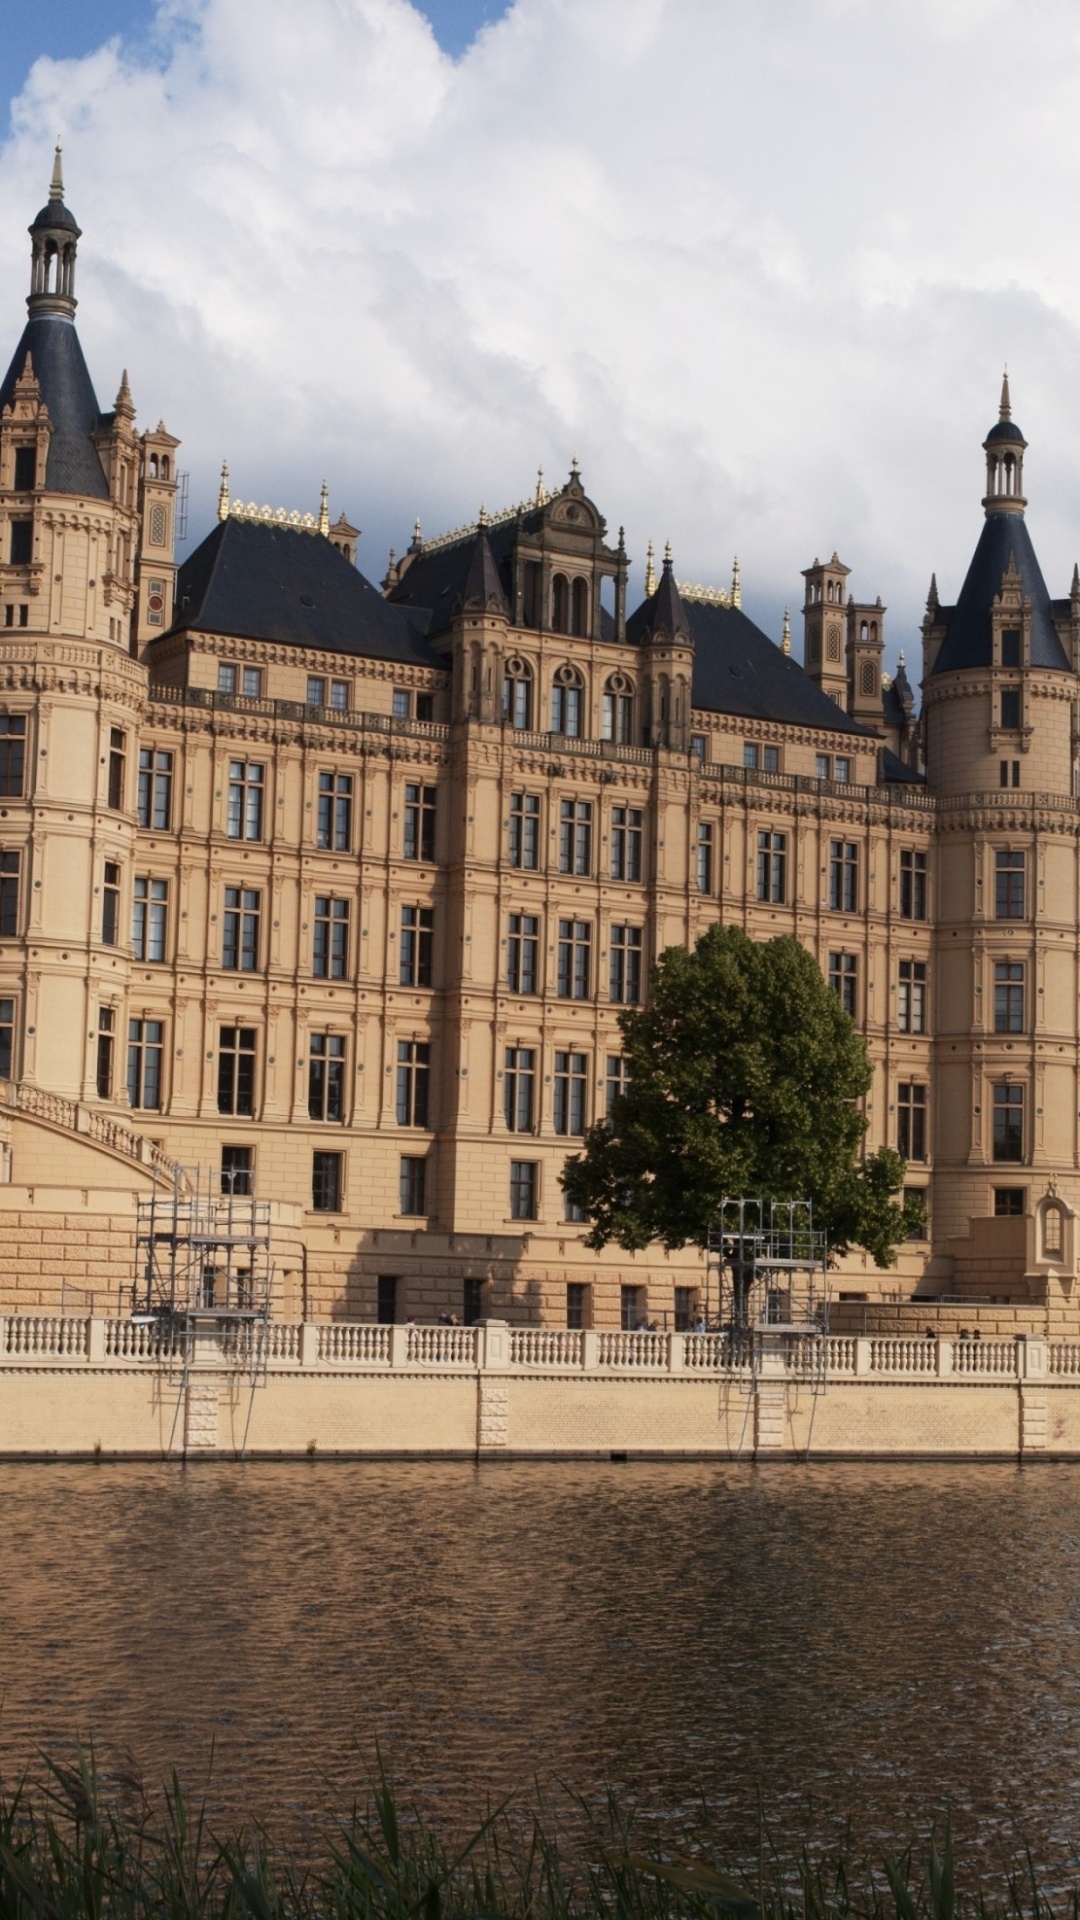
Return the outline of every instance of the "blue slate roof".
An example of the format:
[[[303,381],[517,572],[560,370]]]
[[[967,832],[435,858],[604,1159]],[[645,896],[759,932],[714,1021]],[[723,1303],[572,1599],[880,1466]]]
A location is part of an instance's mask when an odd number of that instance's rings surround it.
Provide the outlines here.
[[[814,683],[791,657],[786,654],[739,609],[690,600],[684,603],[694,639],[692,706],[700,709],[871,737],[870,730],[862,727]]]
[[[28,319],[0,390],[0,410],[11,402],[15,383],[22,373],[28,351],[53,427],[48,456],[45,485],[52,491],[99,499],[109,498],[109,488],[93,438],[101,424],[101,414],[74,324],[63,316],[50,314]]]
[[[435,653],[406,610],[395,608],[323,535],[232,518],[218,524],[178,571],[174,628],[232,635],[350,655],[446,668],[445,659]]]
[[[1053,622],[1050,597],[1022,513],[989,512],[954,609],[949,614],[947,631],[932,669],[935,675],[950,671],[990,666],[992,659],[991,605],[999,592],[1011,562],[1015,562],[1024,597],[1031,600],[1031,665],[1069,672],[1069,663]]]

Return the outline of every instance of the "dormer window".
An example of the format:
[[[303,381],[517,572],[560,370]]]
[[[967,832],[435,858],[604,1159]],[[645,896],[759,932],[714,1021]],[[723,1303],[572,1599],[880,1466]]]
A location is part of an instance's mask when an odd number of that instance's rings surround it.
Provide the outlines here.
[[[1001,663],[1003,667],[1019,668],[1021,664],[1021,634],[1019,630],[1012,629],[1003,631],[1001,635]]]
[[[32,491],[36,484],[37,450],[35,445],[25,445],[14,448],[14,487],[16,491]]]

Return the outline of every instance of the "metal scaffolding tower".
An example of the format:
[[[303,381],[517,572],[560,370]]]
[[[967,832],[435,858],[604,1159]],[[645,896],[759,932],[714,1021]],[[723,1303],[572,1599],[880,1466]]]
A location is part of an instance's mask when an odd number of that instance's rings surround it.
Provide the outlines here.
[[[155,1191],[138,1202],[132,1316],[169,1328],[173,1336],[168,1349],[184,1372],[190,1367],[196,1339],[215,1346],[221,1363],[250,1374],[253,1386],[265,1377],[273,1280],[269,1202],[258,1201],[253,1194],[215,1193],[198,1171],[187,1174],[184,1191],[178,1177],[171,1193]]]

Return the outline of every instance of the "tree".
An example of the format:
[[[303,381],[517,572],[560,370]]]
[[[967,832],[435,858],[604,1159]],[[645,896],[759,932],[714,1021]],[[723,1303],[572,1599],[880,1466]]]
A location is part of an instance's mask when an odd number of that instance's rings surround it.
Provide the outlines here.
[[[649,1006],[624,1012],[620,1019],[630,1083],[608,1117],[587,1132],[583,1153],[569,1160],[562,1176],[564,1191],[593,1221],[587,1244],[599,1248],[613,1241],[624,1247],[706,1245],[724,1195],[809,1199],[835,1254],[860,1245],[883,1267],[894,1264],[896,1248],[924,1219],[921,1200],[895,1201],[904,1179],[904,1161],[889,1148],[861,1158],[860,1147],[867,1124],[859,1103],[873,1080],[865,1042],[805,949],[789,936],[755,943],[738,929],[712,927],[693,949],[669,948],[653,971]]]

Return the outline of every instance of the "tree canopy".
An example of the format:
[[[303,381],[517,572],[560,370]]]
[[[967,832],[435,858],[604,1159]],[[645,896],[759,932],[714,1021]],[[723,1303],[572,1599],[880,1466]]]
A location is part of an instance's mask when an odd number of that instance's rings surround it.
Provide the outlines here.
[[[650,1004],[620,1016],[630,1083],[606,1120],[593,1126],[561,1177],[564,1191],[593,1221],[587,1244],[643,1248],[657,1240],[669,1248],[706,1243],[725,1196],[809,1199],[835,1253],[862,1246],[881,1267],[894,1264],[896,1248],[924,1218],[921,1200],[899,1201],[905,1162],[890,1148],[863,1157],[860,1150],[867,1124],[860,1103],[873,1078],[864,1040],[809,953],[790,936],[756,943],[738,929],[716,926],[693,949],[668,948],[652,973]]]

